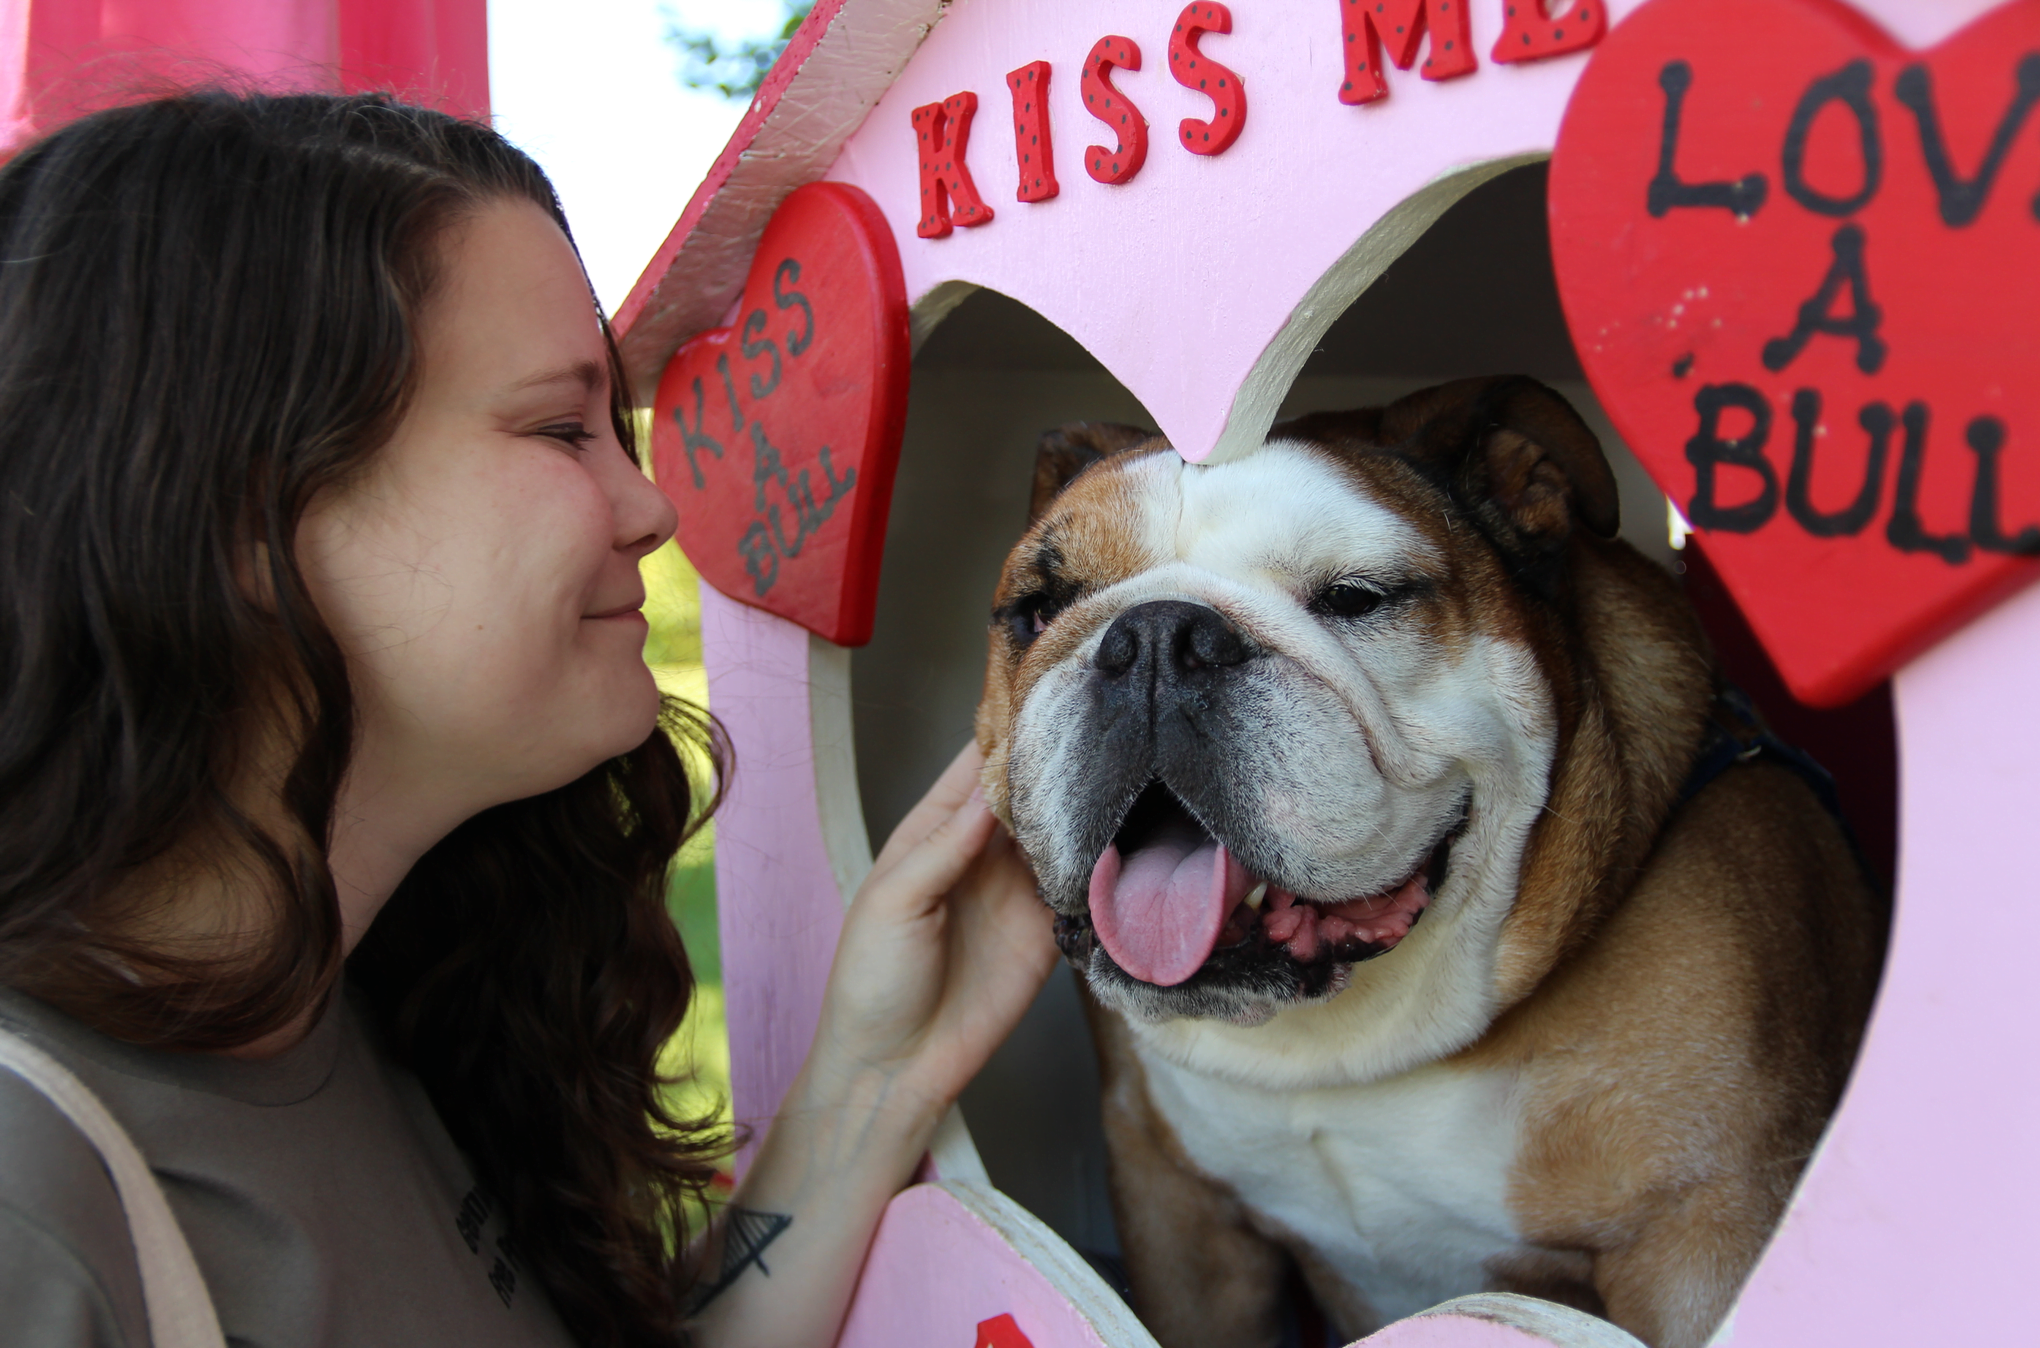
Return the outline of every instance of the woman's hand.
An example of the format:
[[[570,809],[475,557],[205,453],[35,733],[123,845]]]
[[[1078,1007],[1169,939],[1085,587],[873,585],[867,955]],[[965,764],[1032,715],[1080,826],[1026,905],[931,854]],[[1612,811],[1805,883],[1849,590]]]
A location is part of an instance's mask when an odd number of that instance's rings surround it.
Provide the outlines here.
[[[1037,896],[1033,876],[974,788],[982,760],[974,747],[965,750],[892,835],[847,913],[814,1044],[731,1204],[746,1220],[717,1222],[702,1253],[708,1294],[693,1317],[694,1340],[705,1348],[769,1344],[792,1348],[823,1348],[835,1340],[879,1216],[913,1171],[944,1112],[1024,1013],[1056,959],[1049,912]]]
[[[891,1079],[894,1089],[939,1117],[1013,1028],[1032,1000],[1056,960],[1049,913],[1038,897],[1032,873],[976,789],[983,759],[974,744],[961,752],[918,805],[896,828],[849,908],[830,978],[810,1073],[876,1071]]]

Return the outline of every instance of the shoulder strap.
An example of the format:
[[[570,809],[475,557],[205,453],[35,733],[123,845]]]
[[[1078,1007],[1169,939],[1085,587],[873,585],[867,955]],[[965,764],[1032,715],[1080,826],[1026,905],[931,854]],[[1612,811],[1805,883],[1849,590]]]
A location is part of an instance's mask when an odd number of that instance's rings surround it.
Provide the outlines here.
[[[127,1133],[88,1088],[56,1059],[6,1027],[0,1027],[0,1069],[12,1070],[52,1102],[91,1142],[106,1163],[127,1216],[139,1264],[153,1348],[225,1348],[225,1341],[207,1289],[188,1244],[153,1173]]]

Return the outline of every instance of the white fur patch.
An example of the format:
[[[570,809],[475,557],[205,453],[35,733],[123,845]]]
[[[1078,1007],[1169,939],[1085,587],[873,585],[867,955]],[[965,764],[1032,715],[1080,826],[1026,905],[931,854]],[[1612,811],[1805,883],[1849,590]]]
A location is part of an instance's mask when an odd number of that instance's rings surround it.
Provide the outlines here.
[[[1506,1202],[1518,1122],[1511,1079],[1503,1074],[1431,1066],[1373,1084],[1270,1092],[1154,1063],[1146,1079],[1151,1099],[1199,1169],[1238,1192],[1271,1233],[1301,1243],[1371,1305],[1386,1323],[1487,1285],[1486,1260],[1523,1248]]]
[[[1489,990],[1501,929],[1518,889],[1520,858],[1542,806],[1555,735],[1545,706],[1529,693],[1543,685],[1528,654],[1496,642],[1477,642],[1467,661],[1431,686],[1441,709],[1430,729],[1436,738],[1461,745],[1499,734],[1479,760],[1465,750],[1476,792],[1467,827],[1453,850],[1444,885],[1416,927],[1391,953],[1354,967],[1348,988],[1326,1002],[1286,1008],[1264,1025],[1245,1027],[1192,1018],[1132,1025],[1143,1061],[1159,1058],[1226,1081],[1267,1089],[1305,1089],[1374,1081],[1447,1056],[1479,1039],[1493,1016]]]

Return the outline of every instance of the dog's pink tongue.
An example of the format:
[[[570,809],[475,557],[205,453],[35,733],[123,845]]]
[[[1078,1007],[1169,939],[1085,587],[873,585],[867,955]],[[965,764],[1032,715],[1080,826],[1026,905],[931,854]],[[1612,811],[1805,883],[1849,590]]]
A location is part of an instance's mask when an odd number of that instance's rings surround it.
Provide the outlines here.
[[[1123,859],[1116,846],[1109,846],[1094,867],[1089,886],[1089,902],[1095,932],[1115,962],[1132,977],[1160,986],[1173,986],[1188,980],[1210,957],[1230,910],[1246,890],[1246,874],[1217,842],[1197,834],[1165,834]]]

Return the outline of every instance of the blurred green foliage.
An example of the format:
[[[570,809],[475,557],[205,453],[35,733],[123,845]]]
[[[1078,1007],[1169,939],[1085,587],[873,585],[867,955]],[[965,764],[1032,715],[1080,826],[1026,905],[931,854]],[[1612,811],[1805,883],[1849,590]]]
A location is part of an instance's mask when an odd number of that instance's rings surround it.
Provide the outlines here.
[[[783,19],[775,35],[728,40],[713,31],[684,24],[668,9],[666,39],[681,56],[680,81],[687,88],[713,91],[730,100],[748,100],[754,97],[764,77],[813,7],[813,0],[782,0]]]
[[[669,879],[667,906],[685,942],[697,981],[719,985],[721,981],[716,905],[716,887],[712,856],[689,864],[676,864]]]
[[[654,667],[700,666],[702,660],[700,630],[699,577],[675,543],[669,541],[644,559],[640,567],[648,591],[644,610],[650,629],[645,649],[645,661]]]
[[[677,1081],[666,1090],[666,1100],[678,1118],[714,1117],[726,1131],[731,1123],[729,1053],[717,934],[715,885],[712,861],[676,865],[669,878],[668,909],[680,931],[696,978],[695,996],[684,1022],[661,1055],[661,1073]]]

